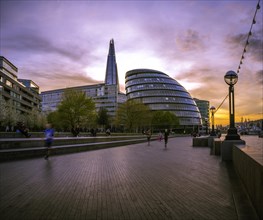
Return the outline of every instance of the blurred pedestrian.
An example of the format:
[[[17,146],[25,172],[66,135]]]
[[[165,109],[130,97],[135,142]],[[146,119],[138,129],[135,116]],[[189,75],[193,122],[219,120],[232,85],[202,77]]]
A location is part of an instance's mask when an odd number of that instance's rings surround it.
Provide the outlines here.
[[[162,141],[163,137],[163,135],[161,131],[159,131],[158,136],[158,140],[161,141]]]
[[[169,133],[168,129],[165,129],[164,135],[165,145],[165,150],[167,147],[168,139]]]
[[[147,140],[148,144],[149,147],[150,145],[151,135],[151,131],[149,128],[146,133]]]
[[[54,133],[54,129],[52,128],[51,124],[47,124],[46,127],[45,132],[44,130],[45,136],[45,145],[47,148],[46,154],[44,158],[47,160],[49,158],[50,154],[51,147],[53,142]]]

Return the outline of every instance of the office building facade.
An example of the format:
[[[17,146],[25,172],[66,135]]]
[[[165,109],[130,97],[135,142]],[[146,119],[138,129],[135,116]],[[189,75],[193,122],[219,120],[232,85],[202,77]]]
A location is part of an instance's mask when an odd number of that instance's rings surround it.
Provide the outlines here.
[[[128,100],[133,100],[138,101],[147,105],[150,109],[154,111],[159,110],[164,111],[168,111],[174,113],[178,117],[180,125],[186,126],[201,125],[201,116],[198,108],[195,102],[191,96],[184,87],[180,85],[177,81],[173,79],[166,74],[162,72],[154,70],[148,69],[136,69],[127,72],[125,78],[125,83],[126,95]]]
[[[202,121],[202,125],[206,125],[206,123],[210,124],[209,109],[209,105],[210,105],[209,101],[205,100],[201,100],[196,98],[194,98],[194,102],[195,101],[197,106],[199,109],[201,115]]]
[[[94,100],[97,112],[101,108],[105,108],[110,116],[114,117],[116,113],[118,106],[122,103],[126,101],[126,95],[119,90],[119,84],[117,66],[115,53],[114,40],[112,39],[109,44],[109,51],[107,59],[106,72],[105,79],[105,83],[93,85],[89,85],[67,88],[68,89],[72,89],[84,92],[87,97],[91,97]],[[59,89],[55,90],[45,91],[41,93],[42,101],[42,111],[47,113],[56,110],[59,104],[62,100],[63,94],[66,88],[64,89]]]

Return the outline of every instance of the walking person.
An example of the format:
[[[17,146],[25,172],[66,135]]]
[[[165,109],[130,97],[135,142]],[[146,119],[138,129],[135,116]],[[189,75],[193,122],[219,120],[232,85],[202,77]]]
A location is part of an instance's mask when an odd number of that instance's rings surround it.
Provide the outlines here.
[[[165,150],[167,147],[168,139],[169,133],[168,129],[165,129],[164,136],[165,146]]]
[[[51,147],[53,142],[54,133],[54,129],[52,128],[51,124],[47,124],[46,127],[45,132],[44,130],[45,136],[45,145],[47,148],[46,154],[44,158],[47,160],[49,158],[50,154]]]
[[[150,146],[151,134],[151,130],[149,130],[151,129],[147,130],[146,134],[148,145],[149,146]]]
[[[163,137],[163,135],[161,131],[159,131],[158,136],[158,140],[161,141],[162,141]]]

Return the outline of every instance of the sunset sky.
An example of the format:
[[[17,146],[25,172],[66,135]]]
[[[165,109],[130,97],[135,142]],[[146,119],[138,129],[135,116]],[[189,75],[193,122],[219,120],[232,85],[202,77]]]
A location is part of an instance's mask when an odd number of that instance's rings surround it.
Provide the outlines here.
[[[19,69],[18,78],[30,79],[40,86],[41,91],[84,85],[100,83],[104,81],[109,44],[110,39],[114,39],[119,78],[122,91],[124,92],[125,73],[130,70],[140,68],[147,68],[162,71],[176,80],[189,91],[192,96],[199,99],[209,100],[210,104],[217,108],[228,93],[228,86],[224,81],[224,76],[227,71],[232,70],[237,71],[248,34],[256,8],[258,0],[227,0],[141,1],[69,1],[22,1],[14,1],[0,0],[0,55],[5,57]],[[253,26],[252,33],[235,89],[236,121],[240,121],[241,117],[252,120],[262,118],[263,98],[263,9],[261,0],[261,9],[257,11],[256,22]],[[215,124],[228,124],[228,98],[215,115]]]

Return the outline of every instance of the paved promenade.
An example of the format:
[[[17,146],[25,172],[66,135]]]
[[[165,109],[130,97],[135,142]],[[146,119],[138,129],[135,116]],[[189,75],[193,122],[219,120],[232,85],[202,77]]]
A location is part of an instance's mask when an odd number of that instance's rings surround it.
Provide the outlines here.
[[[164,142],[152,141],[150,147],[145,143],[113,148],[57,156],[53,156],[47,161],[41,158],[0,163],[0,215],[1,219],[86,219],[130,219],[134,220],[141,219],[209,220],[218,219],[234,220],[238,218],[236,202],[233,196],[233,185],[236,180],[219,157],[210,155],[210,148],[192,148],[192,137],[169,138],[168,149],[164,151]]]

